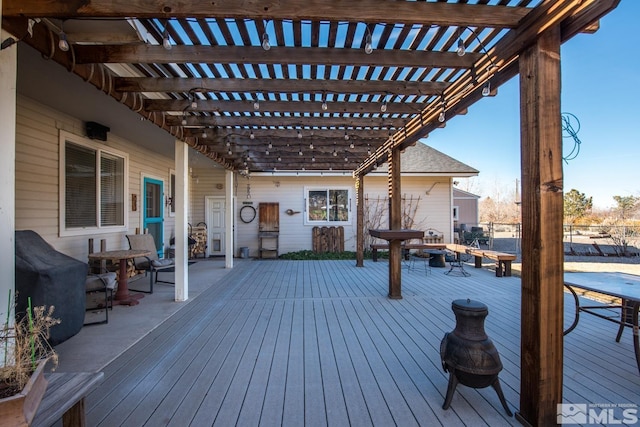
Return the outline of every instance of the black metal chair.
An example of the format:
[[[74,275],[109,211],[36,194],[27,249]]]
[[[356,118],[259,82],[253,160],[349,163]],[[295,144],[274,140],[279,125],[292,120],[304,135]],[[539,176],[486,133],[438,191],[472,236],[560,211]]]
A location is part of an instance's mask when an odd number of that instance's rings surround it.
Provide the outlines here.
[[[97,299],[95,306],[90,307],[87,304],[86,311],[91,311],[93,312],[104,309],[106,319],[102,320],[83,323],[85,326],[99,324],[108,323],[108,311],[113,309],[113,295],[117,284],[115,272],[106,273],[87,276],[85,283],[85,291],[88,297],[93,294],[102,293],[104,294],[104,305],[100,299],[99,303]]]

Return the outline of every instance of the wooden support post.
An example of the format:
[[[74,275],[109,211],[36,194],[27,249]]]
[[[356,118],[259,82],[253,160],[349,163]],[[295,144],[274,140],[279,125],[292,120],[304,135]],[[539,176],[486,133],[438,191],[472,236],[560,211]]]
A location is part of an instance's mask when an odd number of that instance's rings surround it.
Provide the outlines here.
[[[389,211],[390,230],[399,230],[402,228],[401,205],[401,162],[400,157],[401,153],[398,149],[394,149],[389,152],[388,158],[389,166],[388,179]],[[402,259],[401,240],[391,240],[389,243],[389,297],[393,299],[401,299],[401,271]]]
[[[364,175],[358,175],[356,179],[357,195],[356,204],[357,202],[356,210],[357,214],[356,222],[357,226],[356,257],[356,267],[364,267],[364,187]]]
[[[560,97],[560,29],[557,25],[542,34],[536,44],[526,49],[520,56],[521,135],[522,211],[523,234],[522,245],[521,358],[520,409],[516,416],[523,424],[537,426],[556,424],[557,404],[562,403],[563,369],[563,244],[562,239],[563,199],[562,144]]]

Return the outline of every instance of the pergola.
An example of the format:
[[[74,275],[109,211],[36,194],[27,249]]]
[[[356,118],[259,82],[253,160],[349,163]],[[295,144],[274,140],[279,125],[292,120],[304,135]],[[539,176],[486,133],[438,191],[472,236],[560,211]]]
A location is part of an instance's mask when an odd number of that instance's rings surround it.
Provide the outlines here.
[[[563,323],[563,248],[562,244],[563,188],[560,100],[560,44],[579,33],[596,31],[599,19],[617,6],[619,0],[518,0],[396,1],[284,0],[274,1],[236,0],[164,2],[141,0],[43,2],[34,0],[2,0],[2,28],[12,35],[1,42],[4,51],[17,41],[29,45],[228,170],[247,175],[258,172],[343,170],[352,172],[358,187],[358,220],[362,220],[363,177],[383,163],[389,163],[390,230],[400,230],[400,153],[486,96],[494,96],[499,85],[520,74],[523,233],[521,399],[518,417],[525,425],[555,425],[557,403],[562,403]],[[400,276],[400,241],[391,242],[390,284]],[[358,235],[358,265],[362,265],[363,236]]]

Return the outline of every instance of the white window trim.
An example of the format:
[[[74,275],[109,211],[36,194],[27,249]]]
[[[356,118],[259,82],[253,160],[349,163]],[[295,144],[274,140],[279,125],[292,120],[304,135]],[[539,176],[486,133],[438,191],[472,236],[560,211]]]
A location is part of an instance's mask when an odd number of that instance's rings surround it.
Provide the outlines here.
[[[350,225],[353,220],[352,199],[352,187],[346,186],[335,186],[330,185],[326,186],[304,186],[304,225],[319,226],[331,226]],[[308,197],[309,191],[320,190],[324,191],[333,190],[348,190],[348,203],[349,221],[331,221],[327,220],[321,221],[310,221],[308,217]]]
[[[96,142],[87,138],[60,130],[59,135],[59,237],[103,234],[126,231],[128,230],[128,225],[130,205],[129,194],[129,161],[128,154]],[[101,152],[108,153],[120,157],[124,159],[124,187],[123,191],[124,199],[124,224],[121,226],[90,227],[76,228],[67,230],[65,225],[66,211],[66,180],[65,167],[66,157],[65,150],[67,141],[82,146]]]

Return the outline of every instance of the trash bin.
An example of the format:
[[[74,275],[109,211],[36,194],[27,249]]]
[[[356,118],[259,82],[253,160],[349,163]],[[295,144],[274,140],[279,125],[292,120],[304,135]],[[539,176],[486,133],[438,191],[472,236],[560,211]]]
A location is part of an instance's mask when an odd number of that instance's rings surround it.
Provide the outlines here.
[[[240,250],[240,258],[249,258],[249,248],[247,247],[241,247]]]

